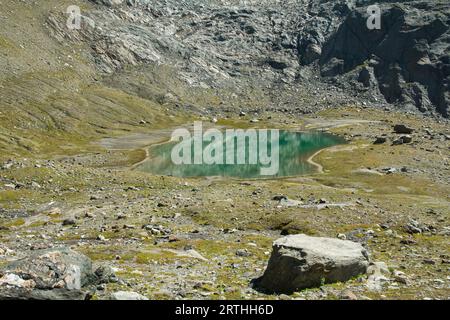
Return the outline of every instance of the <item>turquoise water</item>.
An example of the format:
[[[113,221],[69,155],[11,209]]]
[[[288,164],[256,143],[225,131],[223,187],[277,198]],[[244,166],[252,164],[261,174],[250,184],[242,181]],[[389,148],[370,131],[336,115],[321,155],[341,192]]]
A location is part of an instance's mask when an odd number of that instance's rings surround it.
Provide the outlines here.
[[[178,144],[175,142],[170,142],[150,147],[149,151],[150,157],[138,167],[138,170],[158,175],[185,177],[211,177],[216,176],[240,178],[271,178],[292,176],[296,176],[311,173],[316,171],[317,167],[307,161],[313,154],[322,149],[336,145],[346,143],[343,138],[328,133],[320,132],[297,132],[285,131],[279,130],[279,153],[277,170],[275,174],[265,175],[261,175],[261,169],[269,167],[267,163],[261,164],[259,160],[255,163],[251,161],[249,152],[250,148],[248,139],[246,141],[245,164],[178,164],[174,164],[172,160],[172,154],[173,148]],[[226,163],[227,144],[223,142],[224,163]],[[272,148],[269,142],[267,145],[267,155],[272,155]],[[260,147],[257,142],[257,154],[260,154]],[[210,142],[203,142],[203,147],[207,146]],[[237,152],[237,142],[234,145],[234,151]],[[275,154],[273,155],[272,162],[276,160]],[[194,152],[193,142],[191,150],[193,154]],[[194,163],[194,154],[190,157]],[[270,142],[270,133],[268,136]],[[237,163],[237,156],[235,160]]]

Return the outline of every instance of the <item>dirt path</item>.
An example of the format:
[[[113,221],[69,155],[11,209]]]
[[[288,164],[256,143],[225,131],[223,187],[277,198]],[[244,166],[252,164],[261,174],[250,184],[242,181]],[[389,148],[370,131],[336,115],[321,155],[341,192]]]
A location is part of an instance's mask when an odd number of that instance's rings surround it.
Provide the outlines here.
[[[307,159],[307,162],[316,167],[318,173],[323,173],[323,166],[313,160],[315,156],[316,157],[319,154],[324,150],[326,149],[326,148],[318,151],[312,155]]]

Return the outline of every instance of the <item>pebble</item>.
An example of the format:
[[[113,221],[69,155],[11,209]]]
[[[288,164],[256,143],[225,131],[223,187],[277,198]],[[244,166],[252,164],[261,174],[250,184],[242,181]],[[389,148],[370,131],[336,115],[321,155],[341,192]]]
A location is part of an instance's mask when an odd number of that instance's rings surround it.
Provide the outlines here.
[[[437,262],[432,259],[424,259],[423,262],[425,264],[431,265],[435,265],[436,263]]]
[[[250,252],[246,249],[239,249],[236,251],[236,255],[242,257],[248,257],[252,255],[251,252]]]
[[[76,225],[76,221],[72,219],[65,219],[62,223],[63,226],[72,226]]]
[[[107,240],[105,236],[101,235],[98,235],[97,238],[97,240],[102,241],[106,241]]]
[[[339,295],[339,299],[344,300],[358,300],[357,296],[351,291],[349,290],[343,290]]]
[[[337,237],[338,239],[345,240],[347,239],[347,236],[344,234],[338,234]]]

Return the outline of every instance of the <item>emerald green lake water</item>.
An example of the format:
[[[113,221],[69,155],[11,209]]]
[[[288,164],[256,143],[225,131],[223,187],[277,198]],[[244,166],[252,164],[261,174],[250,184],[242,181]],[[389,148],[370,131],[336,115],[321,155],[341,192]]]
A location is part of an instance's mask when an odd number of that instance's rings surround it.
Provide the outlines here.
[[[153,146],[149,150],[150,157],[138,167],[138,170],[158,175],[174,176],[181,177],[212,177],[216,176],[240,178],[259,178],[264,179],[281,177],[296,176],[311,173],[317,171],[317,166],[307,161],[313,154],[322,149],[336,145],[346,143],[343,138],[328,133],[320,132],[297,132],[285,131],[279,130],[279,167],[277,173],[272,175],[261,175],[261,167],[268,167],[259,163],[255,164],[250,164],[248,150],[250,149],[248,145],[245,157],[245,164],[181,164],[177,165],[173,163],[171,155],[176,142],[170,142]],[[223,145],[223,154],[227,152],[225,142]],[[268,155],[272,151],[270,146],[268,146]],[[202,146],[209,145],[205,141]],[[235,143],[235,153],[237,147]]]

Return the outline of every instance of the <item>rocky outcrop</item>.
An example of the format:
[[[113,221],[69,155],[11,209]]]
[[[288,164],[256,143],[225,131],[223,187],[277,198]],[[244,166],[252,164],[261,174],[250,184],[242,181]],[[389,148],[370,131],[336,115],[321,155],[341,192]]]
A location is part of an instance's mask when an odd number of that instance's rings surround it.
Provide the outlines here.
[[[359,244],[351,241],[328,238],[312,237],[300,234],[283,237],[275,241],[273,245],[273,251],[266,270],[262,277],[256,281],[256,287],[266,292],[283,293],[291,293],[306,288],[317,287],[325,283],[341,282],[346,281],[358,275],[365,273],[369,264],[368,252]]]
[[[55,300],[79,300],[86,299],[89,295],[88,291],[84,289],[89,285],[97,281],[97,276],[93,273],[91,260],[87,257],[70,249],[64,247],[36,251],[25,258],[11,263],[5,267],[0,272],[0,299]]]
[[[450,38],[450,4],[437,4],[432,1],[418,3],[414,2],[404,4],[386,5],[381,7],[381,30],[367,30],[367,8],[363,7],[352,10],[334,34],[324,42],[320,62],[321,69],[324,76],[334,76],[356,70],[360,70],[358,81],[362,82],[365,87],[377,86],[388,103],[409,104],[424,112],[432,110],[433,105],[440,114],[448,116],[448,108],[450,100],[450,62],[449,58]]]

